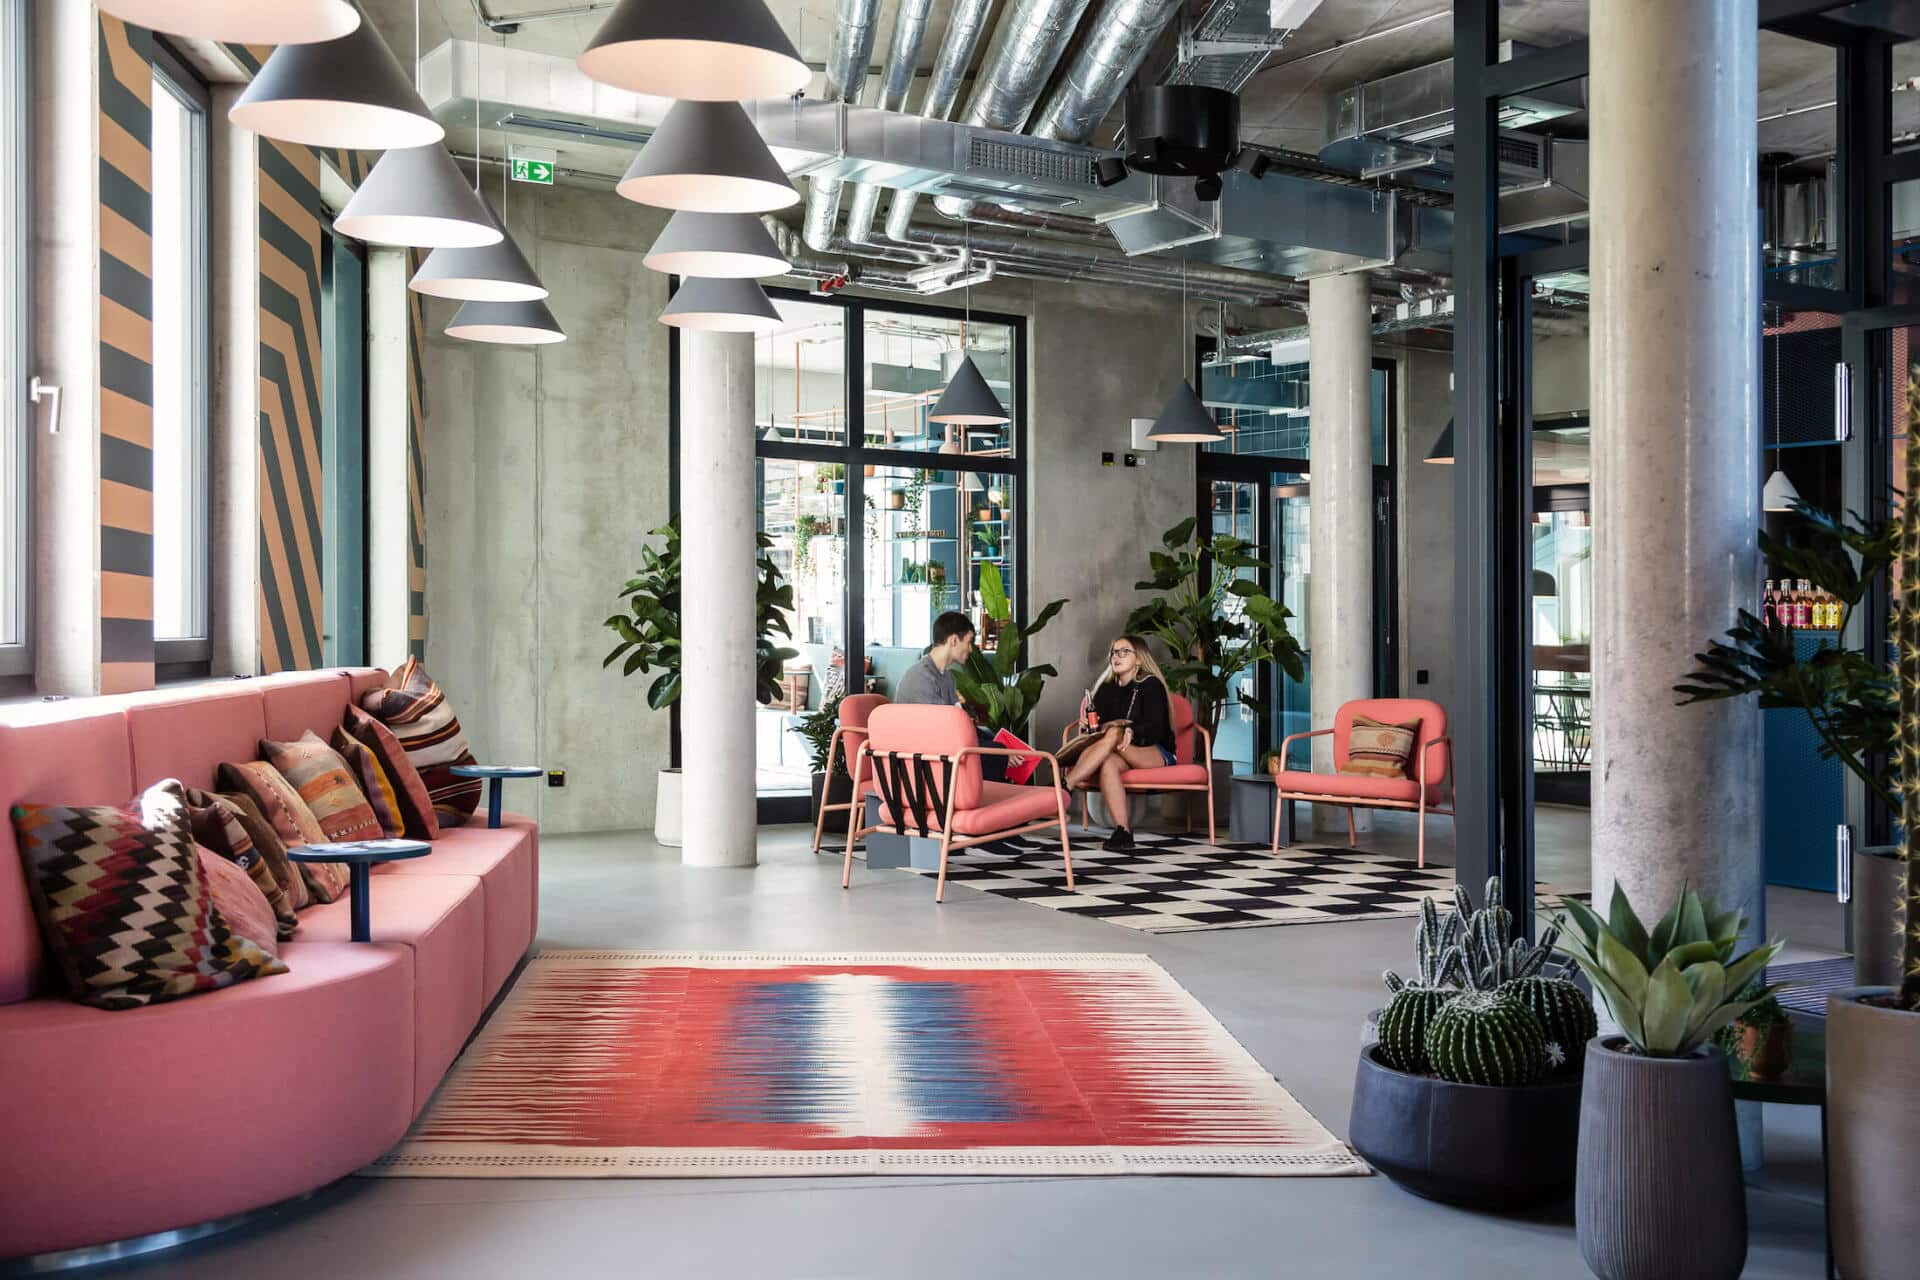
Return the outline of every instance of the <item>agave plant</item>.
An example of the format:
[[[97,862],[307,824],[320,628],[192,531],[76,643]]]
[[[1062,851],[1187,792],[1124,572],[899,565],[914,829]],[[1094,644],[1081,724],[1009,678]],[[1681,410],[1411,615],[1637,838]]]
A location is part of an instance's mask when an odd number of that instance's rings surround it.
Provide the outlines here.
[[[1770,941],[1735,958],[1734,953],[1746,916],[1737,909],[1719,912],[1689,887],[1651,931],[1646,929],[1617,883],[1605,919],[1584,903],[1565,897],[1555,921],[1562,933],[1557,946],[1587,975],[1631,1045],[1643,1055],[1660,1058],[1688,1057],[1747,1010],[1781,990],[1785,983],[1753,989],[1748,986],[1782,948],[1781,940]]]

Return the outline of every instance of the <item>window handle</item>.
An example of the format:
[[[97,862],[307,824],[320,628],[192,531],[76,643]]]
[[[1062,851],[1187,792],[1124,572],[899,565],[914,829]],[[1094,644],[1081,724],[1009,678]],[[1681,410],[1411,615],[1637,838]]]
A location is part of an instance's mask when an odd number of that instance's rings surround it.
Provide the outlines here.
[[[36,405],[45,400],[51,400],[48,430],[50,434],[58,434],[60,426],[62,391],[59,386],[44,382],[40,377],[36,376],[31,379],[29,387],[30,400]]]
[[[1848,442],[1852,437],[1852,395],[1851,370],[1848,362],[1842,361],[1834,365],[1834,415],[1835,431],[1834,438],[1836,442]]]

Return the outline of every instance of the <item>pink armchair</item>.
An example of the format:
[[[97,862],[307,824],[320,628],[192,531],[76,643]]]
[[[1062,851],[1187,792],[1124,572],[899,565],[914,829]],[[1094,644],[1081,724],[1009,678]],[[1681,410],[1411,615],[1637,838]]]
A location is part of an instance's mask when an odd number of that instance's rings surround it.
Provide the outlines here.
[[[889,701],[884,695],[863,693],[846,696],[840,703],[837,727],[830,739],[826,770],[830,789],[836,754],[842,761],[850,761],[867,741],[867,726],[872,712]],[[812,850],[817,856],[821,846],[826,814],[860,807],[863,802],[863,795],[857,786],[851,791],[851,804],[827,803],[824,797],[817,815]]]
[[[1207,795],[1208,843],[1214,843],[1216,826],[1212,779],[1211,735],[1205,727],[1198,724],[1190,701],[1182,695],[1170,694],[1169,701],[1174,733],[1176,765],[1124,770],[1120,780],[1128,793],[1203,792]],[[1091,793],[1099,787],[1095,777],[1082,786],[1082,824],[1088,824],[1088,806]],[[1068,726],[1063,735],[1063,745],[1070,739],[1080,723],[1084,723],[1086,708],[1083,700],[1079,722]],[[1200,760],[1195,760],[1195,736],[1201,740]],[[1189,799],[1187,829],[1192,831],[1192,805]]]
[[[1455,809],[1446,711],[1436,702],[1413,699],[1378,699],[1347,702],[1337,710],[1334,726],[1286,736],[1274,761],[1284,767],[1288,745],[1296,741],[1332,735],[1336,770],[1346,765],[1355,715],[1392,725],[1418,719],[1413,756],[1408,761],[1413,777],[1376,777],[1279,768],[1274,774],[1276,793],[1272,849],[1279,853],[1282,820],[1290,803],[1303,800],[1318,805],[1344,807],[1347,811],[1350,847],[1357,843],[1352,811],[1358,807],[1412,811],[1419,813],[1418,861],[1424,867],[1425,817],[1429,812],[1453,817]]]
[[[1059,829],[1069,891],[1074,882],[1066,818],[1067,808],[1058,761],[1050,753],[979,747],[971,718],[961,708],[926,705],[886,705],[873,711],[868,722],[868,740],[858,751],[852,774],[856,803],[850,817],[843,870],[843,888],[849,887],[855,839],[875,831],[940,837],[941,853],[935,902],[943,901],[949,854],[954,850],[1050,827]],[[1051,786],[1019,786],[982,779],[981,756],[1041,755],[1054,767]],[[863,827],[859,798],[865,789],[877,790],[881,797],[881,823]]]

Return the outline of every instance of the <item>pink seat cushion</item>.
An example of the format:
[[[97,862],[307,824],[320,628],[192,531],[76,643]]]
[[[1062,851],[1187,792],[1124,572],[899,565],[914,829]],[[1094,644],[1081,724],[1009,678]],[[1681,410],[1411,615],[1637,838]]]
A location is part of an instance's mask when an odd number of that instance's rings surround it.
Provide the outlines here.
[[[215,790],[215,766],[224,761],[248,762],[258,759],[259,740],[265,736],[266,723],[262,693],[251,686],[212,694],[202,692],[129,700],[125,712],[132,743],[135,788],[143,790],[166,778],[175,777],[196,788]]]
[[[1304,771],[1288,770],[1277,775],[1276,784],[1281,791],[1293,794],[1393,801],[1414,804],[1419,800],[1419,784],[1411,779],[1338,774],[1321,774]],[[1441,787],[1428,786],[1428,801],[1431,805],[1441,800]]]
[[[485,922],[484,995],[489,1001],[499,990],[533,942],[536,927],[535,882],[537,878],[536,828],[519,818],[495,830],[477,825],[451,829],[432,844],[433,851],[425,857],[382,864],[374,873],[372,889],[377,932],[379,896],[390,880],[413,876],[471,876],[481,881]]]
[[[868,693],[850,695],[844,698],[840,706],[838,718],[840,727],[852,730],[862,730],[866,728],[873,711],[879,707],[887,705],[889,701],[884,695]]]
[[[1407,762],[1407,776],[1414,781],[1412,795],[1417,795],[1417,785],[1424,758],[1429,788],[1446,781],[1449,751],[1445,745],[1428,752],[1427,744],[1447,734],[1446,712],[1437,702],[1421,699],[1394,698],[1358,700],[1344,703],[1336,713],[1333,736],[1335,769],[1342,769],[1348,765],[1348,747],[1355,716],[1363,716],[1382,724],[1399,725],[1418,720],[1414,749]]]
[[[386,687],[389,677],[388,671],[380,668],[350,668],[345,671],[349,682],[351,700],[357,705],[361,696],[368,692]]]
[[[1209,780],[1208,770],[1203,766],[1196,764],[1175,764],[1177,765],[1124,770],[1121,775],[1122,784],[1130,788],[1176,787],[1183,786],[1205,786]]]
[[[412,955],[407,948],[294,941],[281,948],[290,973],[144,1009],[109,1013],[57,998],[0,1006],[0,1131],[13,1157],[0,1161],[0,1258],[75,1248],[208,1221],[271,1204],[343,1177],[384,1152],[405,1133],[415,1106]]]
[[[953,833],[964,836],[981,836],[1057,817],[1056,792],[1052,787],[1030,787],[990,781],[982,783],[982,803],[977,807],[955,811],[953,818]]]
[[[299,939],[306,942],[334,942],[365,947],[408,948],[413,954],[414,990],[413,1113],[418,1113],[455,1057],[484,1010],[483,965],[486,936],[485,901],[474,876],[440,875],[377,875],[371,883],[370,908],[372,943],[350,944],[350,904],[347,898],[300,913]]]
[[[263,698],[266,726],[265,738],[287,742],[296,741],[310,729],[324,741],[340,723],[351,689],[347,673],[341,669],[283,674],[264,678],[257,682]]]

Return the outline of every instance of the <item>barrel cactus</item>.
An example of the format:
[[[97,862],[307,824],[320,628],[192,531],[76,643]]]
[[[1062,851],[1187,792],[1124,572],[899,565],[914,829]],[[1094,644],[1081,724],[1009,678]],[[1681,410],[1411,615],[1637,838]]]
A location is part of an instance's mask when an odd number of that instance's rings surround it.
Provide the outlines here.
[[[1427,1030],[1425,1046],[1433,1071],[1442,1078],[1455,1083],[1498,1086],[1526,1085],[1540,1079],[1546,1068],[1545,1040],[1539,1023],[1519,1000],[1493,992],[1472,991],[1453,998],[1434,1016]]]
[[[1450,1001],[1458,997],[1458,990],[1433,987],[1402,986],[1379,1015],[1377,1033],[1381,1058],[1390,1067],[1406,1072],[1426,1073],[1431,1070],[1425,1045],[1427,1031],[1435,1015]]]
[[[1545,1038],[1546,1065],[1550,1071],[1564,1069],[1578,1071],[1582,1066],[1587,1044],[1597,1033],[1597,1017],[1588,996],[1575,984],[1563,978],[1528,976],[1511,981],[1500,987],[1498,993],[1518,1001],[1533,1015]]]

